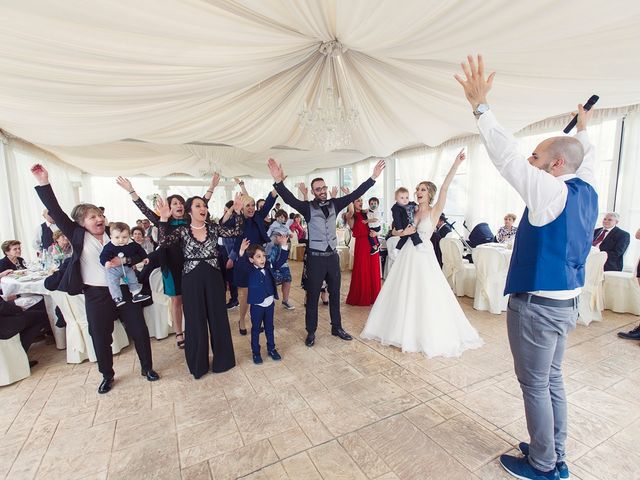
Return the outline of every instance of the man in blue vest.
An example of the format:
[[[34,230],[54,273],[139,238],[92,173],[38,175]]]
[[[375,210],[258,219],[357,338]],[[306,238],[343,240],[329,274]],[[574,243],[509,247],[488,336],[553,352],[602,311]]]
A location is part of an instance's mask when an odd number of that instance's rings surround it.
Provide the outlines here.
[[[340,292],[341,274],[337,246],[336,223],[338,213],[361,196],[375,184],[375,180],[382,172],[385,166],[384,160],[378,161],[370,178],[349,194],[339,198],[328,198],[328,189],[322,177],[312,180],[311,189],[315,199],[311,201],[300,201],[284,184],[285,175],[281,166],[273,159],[269,159],[268,166],[275,183],[274,188],[285,203],[296,209],[306,220],[308,227],[308,257],[307,268],[308,276],[306,284],[307,296],[305,318],[307,334],[305,344],[309,347],[314,345],[318,319],[318,301],[323,281],[327,281],[331,324],[331,334],[345,340],[352,340],[351,336],[342,328],[340,310]]]
[[[507,316],[507,330],[516,373],[523,395],[530,444],[522,442],[519,447],[525,458],[506,455],[500,457],[501,464],[512,476],[522,479],[547,479],[570,478],[565,459],[565,445],[567,433],[567,405],[562,373],[562,363],[568,332],[574,329],[578,315],[577,298],[584,284],[586,259],[591,248],[592,236],[598,213],[598,198],[594,188],[595,152],[587,137],[586,127],[590,114],[579,105],[576,137],[552,137],[539,144],[527,161],[520,156],[515,138],[499,125],[487,102],[487,94],[491,88],[495,72],[485,78],[482,56],[476,60],[470,55],[462,65],[464,76],[455,75],[456,80],[460,83],[478,121],[478,128],[490,158],[502,176],[518,191],[527,205],[516,238],[504,294],[510,294]]]

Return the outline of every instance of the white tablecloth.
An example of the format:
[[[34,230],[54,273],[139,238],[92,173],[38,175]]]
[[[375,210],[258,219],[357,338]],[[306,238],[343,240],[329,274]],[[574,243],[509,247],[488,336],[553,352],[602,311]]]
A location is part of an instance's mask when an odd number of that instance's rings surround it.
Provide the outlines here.
[[[508,297],[503,294],[512,253],[512,251],[499,243],[490,243],[481,245],[473,249],[473,260],[476,267],[476,279],[474,303],[474,309],[482,311],[488,311],[494,314],[499,314],[506,309]]]
[[[30,281],[19,280],[11,276],[6,276],[0,279],[0,283],[4,295],[11,295],[18,294],[22,295],[33,294],[43,295],[56,345],[57,349],[65,349],[66,343],[65,329],[56,327],[55,324],[56,320],[55,311],[56,303],[53,299],[50,292],[44,286],[44,282],[45,276],[39,276]]]

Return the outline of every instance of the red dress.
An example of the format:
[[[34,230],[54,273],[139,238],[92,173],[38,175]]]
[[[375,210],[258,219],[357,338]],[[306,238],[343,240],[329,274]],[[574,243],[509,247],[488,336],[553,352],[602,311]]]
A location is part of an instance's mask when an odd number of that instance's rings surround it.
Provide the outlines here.
[[[368,239],[369,235],[369,230],[367,225],[363,223],[364,217],[359,211],[354,214],[354,224],[352,230],[352,235],[355,239],[354,258],[350,287],[346,302],[348,305],[368,306],[372,305],[375,301],[381,289],[381,275],[379,254],[370,255],[371,246]]]

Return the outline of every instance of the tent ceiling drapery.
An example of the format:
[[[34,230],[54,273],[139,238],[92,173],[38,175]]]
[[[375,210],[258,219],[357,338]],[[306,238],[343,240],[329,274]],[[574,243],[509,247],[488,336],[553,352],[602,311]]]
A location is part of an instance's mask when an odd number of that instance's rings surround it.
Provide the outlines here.
[[[566,112],[593,93],[601,95],[600,107],[614,107],[640,102],[640,64],[631,57],[640,44],[640,2],[615,0],[515,2],[504,0],[481,1],[421,0],[348,0],[210,0],[68,1],[23,0],[0,2],[0,106],[0,127],[57,154],[61,159],[91,173],[149,173],[157,175],[179,172],[195,174],[213,158],[224,175],[265,174],[264,159],[272,154],[286,162],[291,175],[348,163],[373,155],[384,156],[409,145],[436,145],[450,138],[475,132],[474,120],[453,76],[467,52],[484,51],[490,68],[499,71],[491,101],[506,126],[513,130],[542,119]],[[275,145],[307,150],[311,147],[296,118],[304,102],[313,104],[331,76],[346,105],[356,107],[361,114],[352,139],[354,152],[332,153],[272,149]],[[348,50],[338,59],[329,59],[319,51],[320,44],[337,38]],[[234,146],[186,145],[199,142]],[[137,139],[148,143],[127,142],[122,139]]]

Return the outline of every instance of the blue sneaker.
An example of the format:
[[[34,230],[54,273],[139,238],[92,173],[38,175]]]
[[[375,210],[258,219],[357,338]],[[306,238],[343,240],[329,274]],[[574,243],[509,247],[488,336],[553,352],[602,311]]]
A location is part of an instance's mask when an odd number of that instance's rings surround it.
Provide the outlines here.
[[[567,463],[563,461],[561,461],[556,464],[556,468],[559,474],[559,478],[562,480],[570,480],[570,474]],[[529,444],[525,442],[521,442],[518,446],[519,449],[524,456],[527,457],[529,456]]]
[[[278,353],[276,349],[274,349],[270,351],[269,350],[268,355],[275,361],[280,361],[282,358],[280,354]]]
[[[263,363],[263,360],[260,354],[259,353],[257,354],[253,354],[253,363],[257,365]]]
[[[516,478],[524,480],[559,480],[559,475],[557,469],[548,472],[544,472],[537,469],[530,465],[526,457],[525,458],[508,455],[500,455],[500,462],[502,466],[508,473]]]

